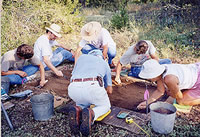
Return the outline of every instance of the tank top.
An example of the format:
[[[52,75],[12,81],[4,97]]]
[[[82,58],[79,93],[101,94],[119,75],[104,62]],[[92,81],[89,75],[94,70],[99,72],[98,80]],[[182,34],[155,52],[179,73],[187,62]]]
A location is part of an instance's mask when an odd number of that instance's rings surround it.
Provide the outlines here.
[[[180,90],[184,89],[188,89],[192,88],[195,83],[196,83],[198,76],[198,66],[194,64],[164,64],[165,68],[166,66],[166,71],[163,75],[163,80],[164,78],[164,77],[171,74],[176,76],[178,78],[179,82],[179,86]]]

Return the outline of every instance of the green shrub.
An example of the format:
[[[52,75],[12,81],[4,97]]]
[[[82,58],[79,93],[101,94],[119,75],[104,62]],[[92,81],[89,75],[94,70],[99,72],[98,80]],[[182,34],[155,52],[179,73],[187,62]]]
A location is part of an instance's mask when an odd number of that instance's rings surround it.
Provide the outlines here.
[[[82,18],[78,16],[79,12],[79,10],[74,10],[76,9],[78,4],[78,0],[68,1],[67,6],[63,3],[56,2],[52,0],[46,1],[48,0],[25,0],[21,1],[11,0],[5,0],[7,1],[3,1],[2,6],[3,11],[2,14],[1,22],[2,26],[1,31],[1,42],[2,54],[9,50],[17,47],[23,43],[30,44],[28,45],[33,45],[35,41],[41,34],[45,33],[44,27],[49,25],[53,23],[56,23],[62,26],[62,31],[63,34],[67,34],[71,33],[75,31],[79,31],[82,24],[83,19]],[[63,35],[63,38],[65,38],[65,35]]]
[[[128,27],[129,25],[129,18],[126,8],[127,3],[126,0],[122,0],[121,4],[120,5],[120,9],[119,13],[116,13],[116,14],[112,16],[111,23],[112,27],[118,29],[120,29],[124,27]]]

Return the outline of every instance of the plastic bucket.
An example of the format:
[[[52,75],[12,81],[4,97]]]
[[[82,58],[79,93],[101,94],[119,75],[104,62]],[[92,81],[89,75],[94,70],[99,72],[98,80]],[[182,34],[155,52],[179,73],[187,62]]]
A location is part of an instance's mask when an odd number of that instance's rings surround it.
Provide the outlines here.
[[[54,96],[52,94],[46,93],[42,93],[44,94],[36,95],[32,96],[30,100],[32,105],[32,109],[34,118],[36,120],[44,121],[47,120],[53,116],[54,112]]]
[[[176,116],[176,108],[171,104],[164,102],[155,102],[157,103],[153,103],[150,105],[150,109],[151,121],[152,127],[154,131],[162,134],[167,134],[171,132],[173,130],[175,118]]]

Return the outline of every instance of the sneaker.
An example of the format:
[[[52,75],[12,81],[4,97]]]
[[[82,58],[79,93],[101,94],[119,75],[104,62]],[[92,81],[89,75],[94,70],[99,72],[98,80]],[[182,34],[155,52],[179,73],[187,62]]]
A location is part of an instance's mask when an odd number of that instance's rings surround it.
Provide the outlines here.
[[[80,130],[82,134],[82,135],[87,136],[90,134],[91,130],[91,125],[93,124],[94,116],[94,111],[90,108],[85,108],[84,110],[83,108],[82,115],[82,122],[80,126]]]
[[[36,78],[37,74],[33,74],[33,75],[26,77],[27,81],[28,81],[32,80]]]
[[[6,92],[5,89],[4,90],[1,86],[1,100],[6,100],[10,98]]]
[[[82,111],[81,107],[77,106],[71,106],[69,109],[69,124],[71,131],[75,134],[77,134],[79,130],[80,124],[81,111]]]

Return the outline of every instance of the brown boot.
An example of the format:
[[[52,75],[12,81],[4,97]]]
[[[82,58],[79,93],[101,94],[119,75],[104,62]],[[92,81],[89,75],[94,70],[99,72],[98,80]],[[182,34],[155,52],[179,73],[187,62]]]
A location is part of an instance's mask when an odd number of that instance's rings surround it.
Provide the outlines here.
[[[81,111],[82,111],[81,107],[77,106],[71,106],[69,109],[69,124],[71,131],[75,134],[77,134],[79,131],[80,123],[81,115]]]
[[[91,126],[93,122],[94,118],[94,111],[90,108],[85,108],[84,110],[83,108],[82,115],[82,122],[80,126],[80,130],[82,134],[82,135],[87,136],[90,134],[91,130]]]

